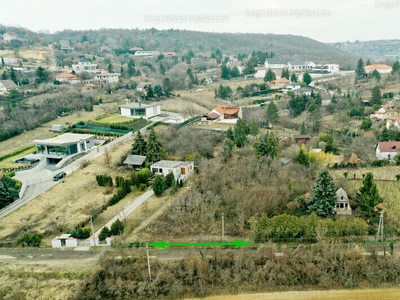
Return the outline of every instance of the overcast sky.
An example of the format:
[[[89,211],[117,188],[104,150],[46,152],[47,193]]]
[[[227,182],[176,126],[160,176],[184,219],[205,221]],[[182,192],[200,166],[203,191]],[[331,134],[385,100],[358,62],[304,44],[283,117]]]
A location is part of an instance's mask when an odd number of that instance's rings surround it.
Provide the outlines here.
[[[0,0],[0,24],[25,27],[35,31],[46,30],[52,32],[67,29],[132,28],[183,29],[201,31],[226,32],[291,34],[304,36],[324,42],[353,41],[357,40],[400,39],[400,0],[388,1],[356,0],[245,0],[205,0],[201,1],[179,0],[158,1],[154,0],[139,1],[133,0]]]

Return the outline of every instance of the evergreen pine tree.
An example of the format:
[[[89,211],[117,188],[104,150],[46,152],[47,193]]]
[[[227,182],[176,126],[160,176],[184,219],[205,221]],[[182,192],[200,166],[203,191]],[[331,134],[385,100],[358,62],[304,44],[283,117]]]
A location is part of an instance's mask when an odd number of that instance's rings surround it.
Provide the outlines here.
[[[294,73],[293,72],[290,78],[290,81],[293,82],[297,82],[298,79],[297,78],[296,74]]]
[[[272,68],[269,68],[264,78],[264,82],[270,82],[276,79],[276,77],[275,72],[270,69]]]
[[[380,196],[376,185],[373,181],[373,173],[367,172],[363,180],[363,185],[356,194],[355,200],[359,209],[360,209],[363,214],[362,217],[371,223],[377,223],[379,218],[378,214],[374,210],[377,205],[383,202],[383,200]]]
[[[138,131],[135,140],[135,142],[132,146],[131,154],[135,155],[139,155],[146,156],[146,143],[140,131]]]
[[[375,69],[372,73],[370,78],[375,78],[377,81],[378,83],[381,79],[381,76],[379,72]]]
[[[366,66],[371,65],[371,63],[369,59],[368,59],[366,63]]]
[[[168,186],[166,187],[171,187],[173,183],[174,182],[175,182],[174,174],[171,171],[170,174],[169,172],[165,178],[165,184]]]
[[[152,85],[148,85],[147,89],[146,98],[146,99],[150,99],[154,97],[154,92],[151,86]]]
[[[111,235],[110,229],[107,226],[103,227],[103,228],[99,234],[99,236],[98,236],[100,241],[104,241],[105,239]]]
[[[238,120],[234,127],[234,140],[237,147],[242,147],[247,141],[247,134],[249,134],[249,129],[244,119],[238,119]]]
[[[357,64],[356,71],[355,69],[356,76],[360,77],[364,76],[365,73],[364,68],[364,64],[362,59],[360,58]]]
[[[272,99],[267,108],[267,121],[268,119],[269,123],[276,124],[279,122],[279,118],[278,109],[276,105]]]
[[[378,106],[381,105],[382,96],[381,95],[381,91],[379,87],[380,86],[375,86],[372,90],[371,104],[374,105]]]
[[[281,78],[291,79],[290,78],[289,70],[286,68],[285,67],[282,71],[281,76]]]
[[[393,64],[392,71],[392,75],[396,74],[397,73],[400,71],[400,65],[399,61],[397,61]]]
[[[146,148],[146,154],[148,161],[153,162],[151,163],[156,162],[164,158],[165,154],[163,144],[159,141],[157,136],[154,130],[154,128],[151,128]]]
[[[259,138],[258,137],[253,145],[254,151],[254,152],[257,158],[261,157],[262,156],[268,156],[273,158],[278,156],[278,140],[276,136],[275,136],[273,132],[267,132],[263,137]]]
[[[308,202],[307,207],[309,213],[314,213],[321,217],[326,218],[332,218],[335,214],[335,208],[337,201],[335,185],[333,179],[328,170],[324,169],[318,174],[316,182],[312,189],[310,201]]]
[[[153,183],[153,188],[154,194],[158,197],[160,197],[167,188],[167,186],[164,181],[161,177],[162,176],[157,175]]]
[[[308,72],[309,71],[306,71],[303,76],[303,82],[305,82],[308,86],[312,81],[312,79]]]
[[[308,133],[307,127],[305,122],[303,120],[300,130],[300,135],[307,135]]]
[[[107,67],[108,72],[111,73],[113,72],[113,67],[111,63],[109,63]]]
[[[5,185],[1,180],[0,182],[0,209],[1,209],[12,203],[14,199],[13,198]]]
[[[258,135],[259,131],[259,128],[256,123],[254,119],[250,122],[249,129],[249,131],[251,135],[255,136]]]
[[[300,148],[299,152],[296,158],[295,157],[295,161],[299,163],[300,164],[305,165],[307,168],[309,165],[309,161],[308,154],[305,153],[303,149],[303,148],[304,147]]]

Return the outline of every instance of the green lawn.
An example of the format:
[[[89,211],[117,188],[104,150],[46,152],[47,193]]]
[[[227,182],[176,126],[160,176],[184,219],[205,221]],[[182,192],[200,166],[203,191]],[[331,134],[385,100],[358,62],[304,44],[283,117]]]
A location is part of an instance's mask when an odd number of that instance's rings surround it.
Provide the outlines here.
[[[20,153],[14,156],[8,158],[4,160],[0,161],[0,169],[3,168],[8,168],[17,167],[23,165],[23,164],[14,163],[13,160],[17,159],[24,156],[28,155],[34,152],[35,151],[37,151],[37,147],[35,147]]]
[[[107,117],[96,121],[98,123],[121,123],[129,121],[131,121],[134,119],[118,115],[111,115]]]

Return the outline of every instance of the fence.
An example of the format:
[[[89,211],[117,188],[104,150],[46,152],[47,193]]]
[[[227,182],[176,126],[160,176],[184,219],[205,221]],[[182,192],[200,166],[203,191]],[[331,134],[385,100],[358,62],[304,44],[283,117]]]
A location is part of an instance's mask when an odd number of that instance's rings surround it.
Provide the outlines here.
[[[197,121],[201,119],[201,116],[196,116],[192,118],[185,121],[178,125],[178,128],[180,128],[187,125],[187,124]]]

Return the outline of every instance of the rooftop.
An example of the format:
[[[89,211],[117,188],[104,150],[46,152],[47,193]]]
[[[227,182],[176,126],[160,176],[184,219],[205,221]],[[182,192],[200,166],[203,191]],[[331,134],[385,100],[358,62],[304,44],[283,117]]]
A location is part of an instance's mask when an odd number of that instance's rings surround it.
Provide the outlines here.
[[[393,142],[389,141],[391,142],[378,142],[379,148],[381,152],[399,152],[400,150],[400,142]]]
[[[146,156],[134,155],[129,155],[124,162],[124,164],[133,165],[138,165],[138,166],[142,165],[146,158]]]
[[[72,78],[77,76],[68,72],[64,72],[62,73],[56,74],[56,78]]]
[[[162,160],[152,165],[151,166],[151,167],[166,168],[176,168],[180,166],[187,165],[193,163],[192,161],[174,161],[166,160]]]
[[[370,70],[381,69],[392,69],[392,67],[386,64],[371,64],[373,65],[364,66],[364,69]]]
[[[267,58],[266,61],[269,64],[287,64],[287,60],[276,58]]]
[[[310,61],[289,61],[291,62],[287,62],[290,63],[292,65],[308,65],[314,62]]]
[[[134,102],[129,103],[120,105],[119,105],[116,107],[127,108],[145,108],[157,106],[162,105],[160,104],[146,104]]]
[[[77,143],[81,141],[87,140],[95,137],[95,135],[89,134],[64,133],[66,134],[64,134],[60,135],[53,138],[45,139],[38,139],[40,138],[35,139],[32,143],[39,145],[54,145],[56,146],[61,145],[65,145]]]
[[[220,115],[225,114],[235,114],[239,112],[240,110],[240,108],[234,107],[228,107],[227,105],[224,105],[220,106],[215,108],[215,109]]]
[[[0,84],[2,84],[7,90],[19,88],[18,87],[12,80],[0,80]]]

